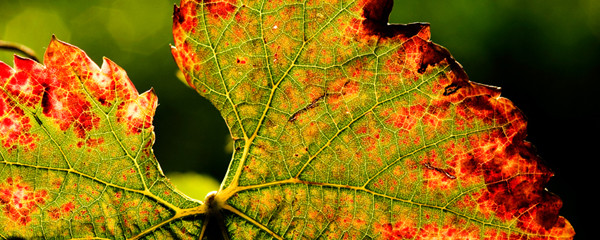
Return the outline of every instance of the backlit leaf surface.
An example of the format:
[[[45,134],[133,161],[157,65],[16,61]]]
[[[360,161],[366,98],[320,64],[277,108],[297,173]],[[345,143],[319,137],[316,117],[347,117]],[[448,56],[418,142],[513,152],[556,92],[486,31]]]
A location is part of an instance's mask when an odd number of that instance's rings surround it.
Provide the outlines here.
[[[122,69],[106,58],[101,68],[91,61],[84,52],[77,48],[53,38],[45,54],[43,65],[32,60],[15,57],[13,69],[0,61],[0,239],[15,237],[28,239],[51,238],[76,238],[93,236],[110,238],[163,237],[176,237],[190,231],[201,231],[203,217],[200,202],[190,200],[176,192],[164,176],[152,152],[154,135],[151,123],[158,102],[153,90],[139,94]],[[195,207],[195,211],[184,210]]]
[[[553,174],[540,161],[531,144],[526,141],[526,122],[522,113],[507,99],[500,97],[500,89],[471,82],[461,67],[444,48],[431,42],[429,24],[387,25],[392,2],[383,0],[329,1],[183,1],[174,11],[174,57],[185,75],[188,84],[217,107],[228,125],[234,142],[234,151],[229,170],[219,191],[205,202],[224,223],[228,238],[327,239],[569,239],[575,234],[569,222],[557,215],[562,202],[543,188]]]
[[[158,100],[152,91],[139,94],[122,69],[106,58],[100,68],[79,49],[53,38],[41,63],[16,57],[13,68],[0,62],[0,238],[57,238],[250,239],[571,239],[575,232],[567,220],[557,214],[562,202],[543,188],[553,173],[540,163],[540,159],[526,139],[526,122],[522,113],[494,87],[472,83],[448,51],[430,41],[429,24],[387,25],[392,1],[365,0],[349,1],[183,1],[175,9],[173,54],[189,85],[219,108],[233,136],[233,158],[228,172],[219,190],[200,203],[176,191],[163,174],[151,150],[154,139],[152,120]]]

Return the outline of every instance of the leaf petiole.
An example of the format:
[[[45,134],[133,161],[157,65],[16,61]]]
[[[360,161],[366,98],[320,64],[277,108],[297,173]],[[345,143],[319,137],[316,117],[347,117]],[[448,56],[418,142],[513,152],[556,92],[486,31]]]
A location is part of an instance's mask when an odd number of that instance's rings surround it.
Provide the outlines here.
[[[7,41],[1,40],[0,41],[0,49],[5,50],[16,52],[23,54],[27,57],[38,62],[39,62],[38,58],[34,50],[22,44]]]

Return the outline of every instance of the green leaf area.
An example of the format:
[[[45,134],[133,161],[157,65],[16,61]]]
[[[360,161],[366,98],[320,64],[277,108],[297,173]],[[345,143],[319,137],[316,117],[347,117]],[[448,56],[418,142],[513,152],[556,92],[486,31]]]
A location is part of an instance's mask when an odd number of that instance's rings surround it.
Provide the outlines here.
[[[0,238],[237,239],[572,239],[575,232],[567,220],[558,215],[561,199],[543,189],[552,175],[526,140],[526,117],[507,99],[500,97],[499,89],[470,82],[462,68],[443,47],[430,42],[429,24],[388,25],[392,1],[368,0],[346,1],[183,1],[174,10],[172,54],[185,76],[186,83],[212,102],[228,125],[233,141],[233,159],[219,190],[208,195],[203,202],[189,198],[175,189],[162,172],[151,150],[154,139],[152,119],[158,101],[152,90],[139,95],[122,69],[106,58],[99,68],[80,49],[52,38],[42,64],[16,56],[13,68],[0,62]]]

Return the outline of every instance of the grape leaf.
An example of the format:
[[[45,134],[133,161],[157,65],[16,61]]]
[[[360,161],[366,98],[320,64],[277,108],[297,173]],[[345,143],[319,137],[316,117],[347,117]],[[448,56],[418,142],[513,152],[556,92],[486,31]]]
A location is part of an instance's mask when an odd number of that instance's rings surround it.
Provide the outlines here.
[[[152,90],[139,95],[122,69],[106,58],[99,68],[80,49],[52,38],[42,64],[16,57],[13,68],[0,62],[0,238],[210,238],[240,239],[253,238],[299,239],[331,238],[424,239],[571,239],[575,233],[568,221],[559,215],[560,199],[543,189],[553,173],[542,162],[526,139],[526,122],[522,113],[494,87],[472,83],[447,50],[431,42],[428,24],[387,25],[392,0],[287,2],[183,1],[174,13],[174,58],[184,73],[188,84],[209,100],[220,110],[234,138],[234,152],[229,171],[218,192],[208,195],[204,203],[188,198],[173,188],[160,169],[151,149],[154,139],[151,122],[158,101]]]
[[[574,234],[573,228],[558,212],[562,204],[559,198],[543,189],[553,174],[541,161],[526,138],[526,119],[510,100],[500,97],[500,89],[471,82],[462,68],[444,48],[431,42],[429,24],[390,25],[387,20],[394,1],[380,0],[333,1],[183,1],[175,7],[173,31],[175,42],[172,52],[189,85],[218,108],[230,129],[234,144],[233,159],[220,191],[204,202],[224,219],[228,238],[260,238],[297,239],[336,238],[429,239],[441,237],[449,239],[571,239]]]
[[[145,236],[171,236],[201,228],[203,220],[203,208],[200,202],[191,200],[174,190],[160,169],[151,149],[154,139],[153,127],[151,123],[158,100],[152,90],[139,94],[123,70],[110,60],[105,59],[101,68],[91,61],[82,50],[53,38],[45,53],[43,65],[32,60],[15,57],[14,69],[0,61],[0,238],[79,238],[83,237],[130,238]]]

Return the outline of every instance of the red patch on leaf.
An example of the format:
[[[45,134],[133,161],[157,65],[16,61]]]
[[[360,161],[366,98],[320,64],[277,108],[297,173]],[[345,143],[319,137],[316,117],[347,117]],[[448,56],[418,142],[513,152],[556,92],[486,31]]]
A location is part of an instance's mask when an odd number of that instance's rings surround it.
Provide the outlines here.
[[[31,214],[37,211],[39,207],[37,206],[45,204],[48,194],[46,190],[33,190],[32,187],[25,183],[23,183],[20,177],[8,177],[4,183],[0,184],[0,206],[2,206],[3,213],[10,219],[24,226],[25,225],[32,221]]]
[[[34,149],[36,145],[35,142],[38,136],[29,132],[32,126],[29,117],[25,115],[24,111],[20,108],[7,96],[2,92],[0,90],[0,138],[3,146],[10,151],[14,150],[18,146],[22,146],[29,150]]]
[[[157,105],[157,98],[153,90],[142,93],[137,99],[131,101],[127,101],[120,104],[117,111],[117,118],[119,122],[124,123],[128,125],[130,134],[136,134],[141,132],[142,130],[147,129],[152,127],[152,121]]]
[[[44,83],[44,94],[42,98],[42,113],[46,116],[54,119],[59,126],[60,130],[65,131],[72,126],[76,136],[82,139],[86,137],[86,133],[99,125],[100,118],[91,111],[91,106],[90,102],[86,100],[84,96],[71,90],[76,87],[61,81],[57,81],[52,83]]]
[[[29,107],[34,107],[40,100],[43,89],[39,83],[38,79],[44,69],[42,65],[34,61],[16,56],[14,57],[15,70],[10,69],[10,67],[6,66],[9,70],[4,78],[8,83],[6,87],[7,92],[21,103]],[[12,73],[12,78],[9,74]]]
[[[220,18],[224,19],[228,18],[230,14],[234,12],[237,8],[236,5],[235,7],[236,1],[234,0],[210,0],[204,2],[206,8],[210,14],[213,18]]]
[[[75,206],[73,202],[70,202],[63,204],[61,207],[62,212],[66,214],[71,213],[75,208]]]
[[[181,7],[174,6],[173,21],[173,28],[181,28],[185,32],[195,32],[196,27],[198,24],[196,9],[196,3],[192,2],[182,2]]]
[[[49,217],[54,220],[61,218],[61,216],[71,214],[76,207],[74,203],[72,202],[68,202],[64,204],[57,208],[57,207],[50,208],[47,212]],[[80,215],[79,215],[75,217],[80,217]]]
[[[394,113],[389,113],[391,117],[386,120],[386,123],[393,125],[393,126],[402,130],[409,131],[413,129],[421,118],[425,112],[425,107],[422,105],[414,105],[409,107],[400,107],[400,106],[395,109],[393,109]]]
[[[55,220],[59,219],[61,215],[60,213],[60,209],[56,208],[50,208],[48,211],[48,216],[52,217],[50,218],[54,220]]]
[[[374,232],[381,234],[382,239],[396,240],[405,239],[412,239],[417,236],[418,229],[412,221],[408,220],[404,221],[399,221],[393,224],[389,223],[382,224],[376,223],[374,225]]]
[[[47,78],[43,74],[38,81],[43,89],[43,93],[41,101],[42,111],[45,115],[54,119],[63,132],[72,126],[78,138],[85,138],[87,132],[98,127],[100,118],[91,111],[92,103],[86,99],[86,92],[93,96],[96,100],[105,105],[115,97],[112,94],[113,83],[108,77],[100,74],[100,68],[80,49],[68,44],[53,39],[50,44],[45,54],[44,61],[47,71]],[[83,87],[89,88],[83,92]]]
[[[448,160],[447,164],[452,166],[453,171],[449,172],[434,165],[426,165],[427,172],[441,174],[449,173],[461,179],[469,179],[464,182],[475,182],[474,177],[481,177],[485,180],[486,188],[467,196],[458,202],[458,206],[470,206],[477,205],[477,209],[488,218],[490,214],[507,221],[518,219],[516,226],[527,231],[542,234],[572,234],[572,229],[564,219],[557,214],[562,204],[559,198],[546,191],[544,187],[553,174],[546,166],[542,165],[531,144],[525,141],[526,133],[526,125],[523,114],[512,105],[510,101],[499,97],[499,89],[473,84],[469,86],[463,84],[460,91],[452,90],[452,94],[443,94],[449,96],[450,101],[457,103],[456,112],[457,117],[469,123],[479,121],[488,125],[499,126],[485,134],[475,134],[469,135],[466,141],[456,143],[470,147],[451,145],[445,154],[450,156],[452,152],[461,153]]]
[[[95,148],[104,143],[104,138],[100,137],[98,138],[88,138],[86,141],[86,146],[90,148]]]
[[[190,71],[193,67],[196,72],[200,72],[202,70],[200,64],[193,65],[198,60],[197,58],[196,51],[194,51],[188,42],[182,39],[176,42],[179,43],[177,48],[173,48],[171,49],[173,56],[179,67],[183,71]],[[188,86],[193,87],[191,88],[196,88],[192,81],[192,79],[188,74],[184,74],[186,82],[187,82]],[[176,39],[177,41],[177,35],[174,33]]]
[[[246,64],[246,58],[240,57],[239,56],[236,60],[236,63],[239,64]]]
[[[43,65],[29,59],[15,57],[15,68],[13,69],[2,63],[0,67],[1,76],[0,82],[6,88],[0,96],[0,115],[13,115],[5,119],[3,126],[7,128],[2,132],[9,136],[3,138],[4,145],[8,148],[17,143],[21,145],[28,145],[34,140],[32,135],[27,135],[29,117],[24,118],[22,112],[16,104],[6,99],[14,99],[21,106],[32,108],[41,107],[41,112],[45,116],[54,120],[61,132],[72,129],[77,137],[84,139],[89,131],[97,128],[101,119],[91,110],[96,104],[91,102],[90,98],[97,102],[100,106],[111,106],[118,94],[125,99],[136,97],[137,92],[125,74],[119,71],[118,67],[106,59],[101,70],[83,51],[78,48],[53,38],[45,54]],[[23,133],[15,138],[10,136],[13,129]],[[17,121],[21,125],[14,125]]]

